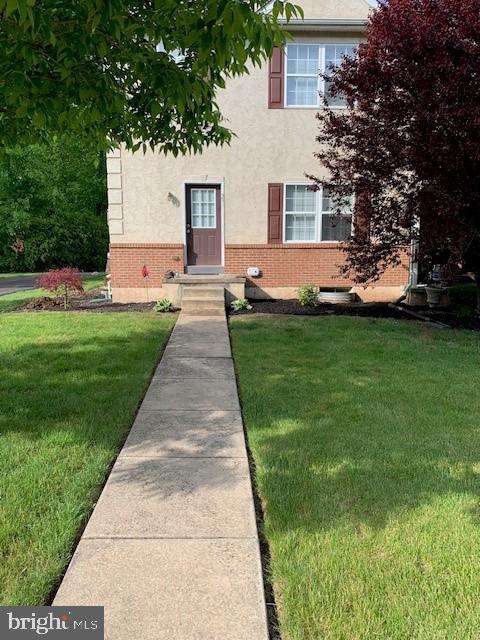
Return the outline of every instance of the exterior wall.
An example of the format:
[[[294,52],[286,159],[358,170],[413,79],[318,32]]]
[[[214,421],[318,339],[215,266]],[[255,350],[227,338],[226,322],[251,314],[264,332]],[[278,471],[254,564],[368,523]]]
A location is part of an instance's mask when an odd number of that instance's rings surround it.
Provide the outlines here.
[[[142,272],[144,266],[148,267],[150,274],[147,280],[151,286],[161,286],[163,278],[168,271],[183,273],[183,245],[175,244],[157,244],[148,243],[144,244],[132,244],[110,245],[110,264],[112,275],[112,287],[130,287],[145,286],[145,279]]]
[[[222,185],[222,197],[224,240],[223,263],[225,272],[245,276],[248,266],[259,266],[263,277],[246,285],[258,294],[269,288],[294,287],[310,282],[325,286],[345,287],[351,284],[338,274],[338,266],[342,261],[342,252],[336,243],[268,245],[268,183],[306,182],[305,174],[326,175],[315,157],[317,129],[316,109],[302,108],[268,109],[268,64],[260,68],[252,68],[250,74],[230,80],[227,89],[219,94],[218,101],[227,124],[236,134],[230,146],[206,148],[201,155],[175,158],[153,153],[117,151],[108,158],[109,216],[111,246],[110,261],[114,299],[122,292],[147,289],[140,271],[145,263],[151,270],[147,288],[161,292],[161,279],[166,271],[183,272],[185,257],[185,184],[208,182]],[[301,0],[307,19],[365,18],[371,9],[365,0]],[[356,43],[361,34],[328,31],[307,33],[295,32],[295,39],[302,42]],[[397,287],[407,283],[408,273],[403,269],[383,277],[381,285]]]
[[[301,285],[311,283],[327,288],[347,288],[354,285],[353,281],[343,277],[339,272],[344,260],[344,255],[338,244],[330,243],[323,244],[287,245],[226,245],[226,270],[233,274],[245,274],[248,267],[255,266],[260,267],[261,273],[260,278],[247,278],[247,287],[277,287],[286,286],[297,287]],[[397,268],[387,270],[378,282],[378,286],[402,286],[408,278],[408,257],[405,252],[402,265]]]
[[[201,155],[172,158],[151,152],[131,154],[123,150],[121,160],[123,191],[123,225],[111,229],[111,242],[143,243],[147,242],[164,243],[184,242],[185,217],[184,186],[186,182],[199,183],[206,180],[223,184],[223,202],[225,214],[225,244],[267,243],[268,183],[306,182],[305,173],[325,175],[314,157],[318,124],[315,117],[316,109],[268,109],[268,68],[265,64],[262,69],[252,69],[250,74],[230,81],[229,86],[218,99],[230,128],[237,134],[231,145],[223,148],[207,148]],[[353,36],[344,35],[336,37],[329,34],[320,38],[326,42],[353,42]]]
[[[372,302],[397,302],[404,297],[405,292],[405,288],[402,284],[401,286],[378,286],[360,287],[362,286],[353,287],[350,291],[356,294],[359,300],[365,303]],[[246,287],[245,294],[247,298],[260,300],[271,299],[277,300],[296,299],[298,295],[297,291],[297,287],[253,287],[255,288]]]
[[[296,289],[301,285],[311,283],[327,288],[352,288],[362,300],[396,300],[401,296],[408,278],[408,255],[405,251],[401,267],[387,270],[375,286],[364,288],[341,276],[339,270],[344,258],[342,251],[336,243],[323,244],[287,245],[226,245],[225,250],[225,271],[233,275],[245,276],[249,266],[258,266],[262,272],[259,278],[246,278],[247,296],[254,298],[290,298],[296,296]],[[112,277],[113,298],[115,302],[144,301],[168,297],[174,302],[179,302],[166,285],[162,286],[163,277],[168,271],[183,272],[183,244],[158,244],[144,243],[140,244],[116,244],[110,246],[110,262]],[[142,271],[146,264],[149,268],[150,276],[144,279]]]
[[[232,273],[246,274],[247,267],[254,266],[260,267],[261,273],[259,278],[247,278],[246,293],[248,297],[257,299],[268,298],[286,299],[296,297],[296,291],[299,286],[306,284],[314,284],[324,288],[351,288],[364,301],[394,301],[399,299],[403,294],[408,278],[409,256],[405,251],[400,267],[388,269],[374,286],[363,287],[355,285],[353,281],[343,277],[339,272],[344,260],[344,254],[337,243],[323,243],[325,244],[287,245],[226,245],[226,270]]]
[[[294,4],[301,5],[304,11],[304,15],[305,19],[313,18],[332,19],[342,18],[347,19],[359,19],[367,17],[372,8],[370,4],[365,0],[295,0]]]
[[[184,243],[184,183],[208,181],[224,184],[225,244],[267,242],[267,183],[273,182],[305,181],[305,173],[322,174],[322,169],[313,155],[316,150],[317,122],[315,116],[317,109],[268,109],[268,63],[261,68],[251,68],[249,74],[229,80],[227,89],[219,93],[218,102],[227,124],[236,134],[230,146],[206,148],[201,155],[172,158],[152,152],[132,154],[123,150],[121,156],[109,159],[108,168],[112,175],[109,192],[112,223],[110,229],[112,243]],[[300,0],[306,19],[365,19],[371,9],[366,0]],[[361,39],[360,33],[325,32],[295,33],[295,39],[304,42],[356,43]]]

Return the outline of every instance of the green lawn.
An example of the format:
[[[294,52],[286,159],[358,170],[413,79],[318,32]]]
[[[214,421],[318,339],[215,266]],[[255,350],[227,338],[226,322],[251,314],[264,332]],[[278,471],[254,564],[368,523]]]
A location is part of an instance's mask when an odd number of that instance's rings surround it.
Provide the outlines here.
[[[42,289],[30,289],[0,296],[0,312],[9,312],[17,309],[30,299],[51,295],[49,292]],[[104,276],[86,276],[83,280],[84,289],[88,291],[102,286],[104,282]]]
[[[100,487],[129,430],[138,404],[148,384],[152,371],[175,320],[175,316],[161,317],[153,314],[115,313],[104,314],[88,313],[70,314],[59,313],[6,313],[0,316],[0,605],[31,605],[45,603],[67,564],[76,537],[89,514]]]
[[[243,317],[231,319],[232,342],[249,442],[256,464],[258,489],[265,507],[265,532],[271,547],[271,575],[277,598],[283,640],[471,640],[480,636],[480,334],[434,329],[415,323],[340,317],[306,318]]]

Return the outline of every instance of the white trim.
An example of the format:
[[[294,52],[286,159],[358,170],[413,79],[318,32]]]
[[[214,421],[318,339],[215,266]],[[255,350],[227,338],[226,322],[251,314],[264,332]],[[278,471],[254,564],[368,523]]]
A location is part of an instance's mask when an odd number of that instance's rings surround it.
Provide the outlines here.
[[[307,110],[324,108],[320,95],[325,95],[325,82],[319,75],[325,72],[325,50],[326,46],[350,46],[357,47],[361,42],[350,42],[328,41],[315,39],[311,41],[301,40],[288,42],[284,50],[284,102],[283,107],[286,109],[303,109]],[[318,101],[316,105],[288,105],[288,78],[291,77],[314,77],[313,74],[288,74],[288,46],[319,46],[319,64],[317,88],[318,94]],[[329,105],[329,108],[342,110],[346,109],[346,105]]]
[[[289,31],[317,30],[321,31],[332,30],[352,31],[360,34],[364,33],[368,23],[368,19],[319,19],[315,18],[293,19],[287,22],[285,18],[280,18],[279,23]]]
[[[185,270],[188,266],[187,238],[186,227],[186,217],[187,213],[186,208],[186,187],[190,185],[220,185],[221,219],[221,265],[207,265],[210,266],[214,266],[225,267],[225,209],[224,196],[225,178],[206,177],[200,178],[193,176],[182,182],[182,200],[183,222],[184,268]]]
[[[315,193],[316,197],[315,208],[315,214],[316,218],[315,222],[316,236],[315,240],[286,240],[286,218],[287,214],[295,214],[295,212],[286,212],[286,194],[287,186],[312,186],[312,183],[297,181],[288,181],[283,183],[283,202],[282,225],[282,240],[283,244],[341,244],[345,241],[337,240],[322,240],[322,227],[323,215],[332,215],[322,210],[323,189],[321,186]],[[352,208],[351,219],[351,234],[353,234],[353,210]],[[303,215],[312,215],[312,212],[307,212]],[[298,212],[298,215],[302,215],[302,212]]]

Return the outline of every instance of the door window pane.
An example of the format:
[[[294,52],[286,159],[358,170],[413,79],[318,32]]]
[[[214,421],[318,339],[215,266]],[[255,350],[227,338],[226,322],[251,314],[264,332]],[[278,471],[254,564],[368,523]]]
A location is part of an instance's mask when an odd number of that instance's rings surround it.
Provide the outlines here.
[[[191,189],[191,202],[192,224],[192,228],[216,228],[216,204],[215,199],[216,193],[215,189]]]

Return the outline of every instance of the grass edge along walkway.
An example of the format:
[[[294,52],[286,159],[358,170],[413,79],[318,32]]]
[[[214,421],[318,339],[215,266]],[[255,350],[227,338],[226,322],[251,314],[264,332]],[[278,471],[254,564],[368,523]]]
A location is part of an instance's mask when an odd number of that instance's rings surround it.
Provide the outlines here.
[[[373,638],[429,640],[471,640],[478,637],[480,588],[480,395],[479,390],[480,342],[475,332],[432,329],[420,323],[345,317],[297,318],[234,317],[230,322],[232,344],[247,435],[256,466],[256,480],[265,511],[265,533],[271,549],[271,577],[275,590],[283,640],[369,640]]]
[[[58,313],[13,313],[0,315],[0,604],[13,605],[45,604],[69,561],[73,545],[90,512],[108,471],[129,431],[139,402],[143,396],[175,320],[175,316],[127,313],[95,314]]]

